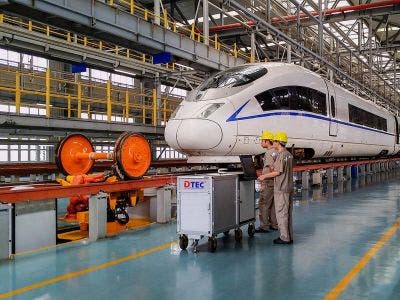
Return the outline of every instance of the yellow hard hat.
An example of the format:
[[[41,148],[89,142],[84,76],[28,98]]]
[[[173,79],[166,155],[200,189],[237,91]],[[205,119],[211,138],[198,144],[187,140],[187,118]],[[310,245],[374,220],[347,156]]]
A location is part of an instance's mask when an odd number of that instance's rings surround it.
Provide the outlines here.
[[[284,132],[276,132],[276,134],[275,134],[273,139],[280,142],[287,143],[288,139],[287,134]]]
[[[272,132],[268,131],[263,131],[261,137],[262,140],[273,140],[274,138],[274,134]]]

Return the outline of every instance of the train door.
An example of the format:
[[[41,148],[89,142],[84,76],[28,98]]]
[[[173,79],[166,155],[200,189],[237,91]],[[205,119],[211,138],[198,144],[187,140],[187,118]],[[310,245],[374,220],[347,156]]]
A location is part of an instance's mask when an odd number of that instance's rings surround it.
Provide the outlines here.
[[[332,85],[331,86],[329,82],[325,82],[328,89],[328,98],[327,105],[329,108],[328,110],[330,115],[329,128],[329,135],[332,136],[337,136],[338,128],[338,124],[335,119],[336,119],[337,112],[336,105],[336,96],[335,91]]]

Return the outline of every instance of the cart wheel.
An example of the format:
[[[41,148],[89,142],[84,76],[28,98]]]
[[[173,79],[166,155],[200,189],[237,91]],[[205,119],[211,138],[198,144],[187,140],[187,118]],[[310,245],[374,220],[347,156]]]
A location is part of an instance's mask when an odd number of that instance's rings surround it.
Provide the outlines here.
[[[223,232],[223,233],[225,237],[229,237],[230,231],[228,230],[226,231]]]
[[[217,239],[214,237],[209,237],[208,242],[208,250],[211,252],[215,252],[217,248]]]
[[[235,238],[236,242],[240,242],[242,239],[242,230],[239,228],[238,227],[235,231]]]
[[[181,249],[184,250],[187,248],[189,240],[188,242],[188,238],[187,235],[184,234],[180,236],[179,240],[179,244]]]
[[[255,228],[254,224],[250,223],[248,226],[248,233],[249,237],[253,237],[255,233]]]

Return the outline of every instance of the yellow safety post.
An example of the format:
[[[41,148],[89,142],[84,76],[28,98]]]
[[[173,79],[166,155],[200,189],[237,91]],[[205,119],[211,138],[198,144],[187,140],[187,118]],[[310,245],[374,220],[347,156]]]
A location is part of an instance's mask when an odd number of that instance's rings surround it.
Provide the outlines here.
[[[15,92],[16,90],[15,99],[16,113],[18,114],[20,113],[21,97],[20,80],[20,75],[19,71],[16,71],[16,77]]]
[[[172,63],[172,70],[175,70],[175,63]]]
[[[217,49],[218,49],[218,37],[216,33],[214,36],[214,48]]]
[[[84,36],[83,41],[84,46],[87,46],[87,38],[88,37]]]
[[[166,100],[168,99],[164,98],[163,99],[163,119],[165,125],[166,122]]]
[[[90,107],[91,109],[90,104],[88,104],[87,109],[87,113],[88,119],[91,119],[91,112]]]
[[[109,5],[112,6],[114,5],[114,0],[109,0]]]
[[[77,117],[80,118],[81,118],[82,106],[82,88],[80,80],[78,83],[78,87],[77,94],[78,92],[77,99],[78,100],[77,107]]]
[[[107,82],[107,89],[106,93],[107,97],[107,121],[110,122],[111,122],[112,107],[111,102],[111,82],[109,79]]]
[[[70,42],[71,42],[71,35],[69,31],[67,34],[67,41]]]
[[[0,14],[0,23],[3,23],[4,21],[4,14]]]
[[[144,17],[145,21],[148,21],[148,11],[146,8],[144,11]]]
[[[115,47],[115,54],[118,55],[119,55],[119,48],[117,44]]]
[[[103,50],[103,42],[101,41],[99,41],[99,50]]]
[[[166,69],[169,69],[169,65],[170,64],[166,63]]]
[[[142,62],[146,62],[146,59],[145,54],[142,54]]]
[[[173,24],[173,32],[176,32],[177,30],[176,21],[174,21]]]
[[[152,97],[153,107],[153,126],[156,126],[157,124],[157,93],[156,89],[153,89]]]
[[[133,14],[134,14],[135,7],[134,0],[130,0],[130,13]]]
[[[67,110],[68,116],[68,118],[71,118],[71,95],[68,95],[67,98],[68,104],[67,102],[68,108],[68,112]]]
[[[237,58],[237,46],[235,42],[234,45],[234,57]]]
[[[168,24],[167,11],[165,8],[163,11],[164,24],[164,28],[168,28]]]
[[[130,56],[130,50],[128,49],[126,49],[126,57],[129,58]]]
[[[31,31],[32,31],[33,25],[32,26],[32,22],[30,19],[28,22],[28,30]]]
[[[50,36],[50,27],[48,26],[46,26],[46,35],[49,36]]]
[[[195,26],[194,28],[195,24],[193,22],[191,29],[191,33],[190,38],[194,40],[195,38]]]
[[[45,80],[45,95],[46,113],[46,117],[49,118],[50,116],[50,69],[48,68],[46,69]]]
[[[126,122],[128,122],[129,116],[129,94],[127,89],[125,92],[125,118]]]

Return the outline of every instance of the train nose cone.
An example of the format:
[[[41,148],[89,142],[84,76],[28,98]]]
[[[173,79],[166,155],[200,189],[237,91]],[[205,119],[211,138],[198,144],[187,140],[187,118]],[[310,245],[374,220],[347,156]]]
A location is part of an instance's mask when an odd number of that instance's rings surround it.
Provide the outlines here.
[[[177,141],[177,133],[181,120],[169,120],[166,125],[164,133],[166,142],[171,148],[179,150],[180,148]]]
[[[211,149],[219,145],[222,139],[222,131],[219,125],[215,122],[209,120],[199,119],[189,119],[187,120],[182,120],[178,128],[176,136],[179,148],[186,150],[204,150]]]

